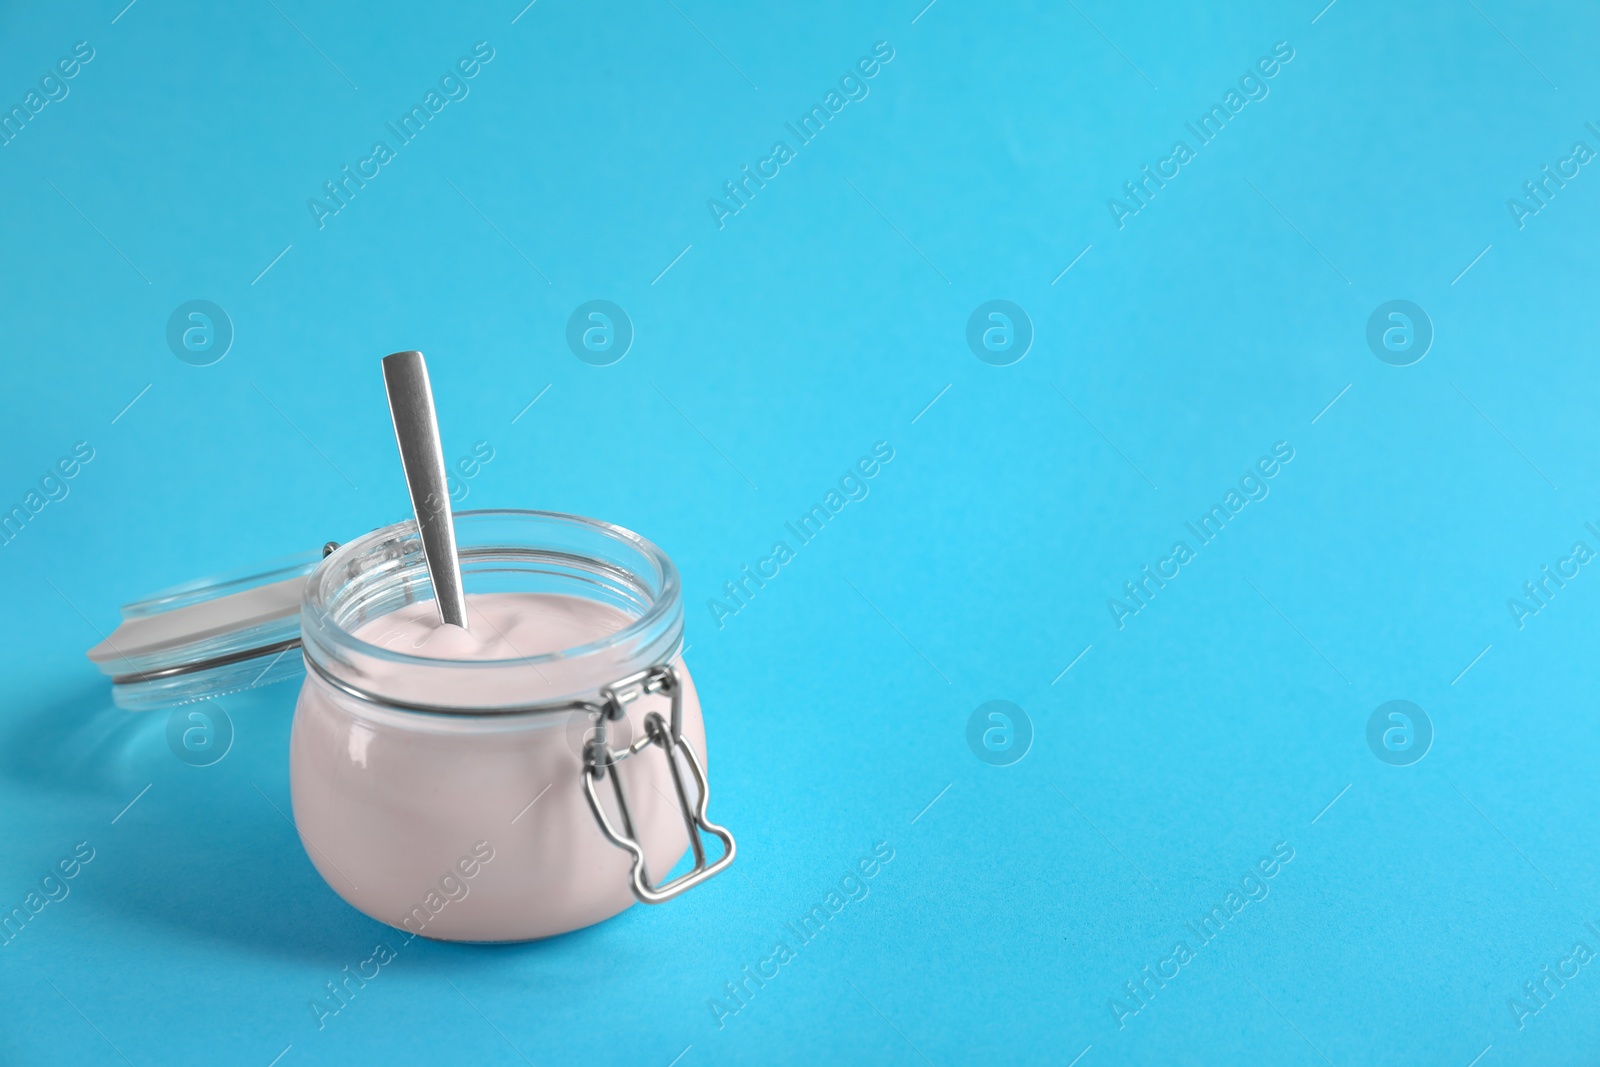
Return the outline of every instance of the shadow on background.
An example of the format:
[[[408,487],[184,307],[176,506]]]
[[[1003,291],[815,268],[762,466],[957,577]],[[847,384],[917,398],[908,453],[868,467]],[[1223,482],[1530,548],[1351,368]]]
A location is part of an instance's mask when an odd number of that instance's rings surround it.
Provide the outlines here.
[[[123,788],[144,773],[139,766],[138,752],[162,729],[162,719],[117,708],[112,702],[109,685],[100,679],[79,685],[33,710],[6,717],[8,728],[0,739],[0,776],[31,791],[41,789],[112,798],[122,795]]]

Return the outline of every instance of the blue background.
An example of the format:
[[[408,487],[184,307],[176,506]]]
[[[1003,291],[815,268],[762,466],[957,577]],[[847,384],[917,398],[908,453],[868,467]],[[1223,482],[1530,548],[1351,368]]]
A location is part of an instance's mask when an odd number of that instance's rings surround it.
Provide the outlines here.
[[[1535,1015],[1507,1003],[1600,925],[1595,644],[1600,581],[1587,566],[1521,627],[1506,603],[1600,522],[1594,281],[1600,174],[1587,165],[1520,227],[1506,202],[1600,123],[1592,8],[1485,0],[1208,5],[832,3],[761,12],[701,0],[337,6],[269,0],[230,7],[121,0],[0,14],[0,102],[9,110],[81,39],[96,55],[0,154],[2,507],[13,508],[79,440],[96,456],[0,553],[8,620],[0,660],[0,904],[12,908],[81,840],[96,857],[0,954],[4,1063],[631,1062],[1484,1064],[1592,1062],[1600,1043],[1600,967],[1586,965]],[[182,580],[348,538],[408,512],[376,359],[403,347],[428,354],[449,459],[486,440],[495,451],[461,504],[577,511],[637,529],[669,551],[684,575],[691,661],[708,716],[713,816],[739,836],[735,870],[680,898],[544,944],[491,948],[413,942],[320,1030],[309,1001],[396,933],[347,907],[316,875],[285,816],[292,685],[222,700],[238,736],[225,760],[195,769],[168,751],[165,715],[120,712],[82,652],[116,624],[119,604]],[[896,451],[870,488],[720,629],[706,604],[880,440]],[[882,40],[895,50],[869,87],[720,230],[706,204]],[[1281,440],[1294,461],[1122,629],[1107,605]],[[320,230],[306,205],[481,39],[495,58]],[[1122,229],[1106,205],[1281,40],[1295,58]],[[878,843],[895,850],[869,887],[734,1014],[709,1007]],[[1282,841],[1295,859],[1136,1014],[1125,989]],[[567,316],[592,298],[626,308],[637,336],[622,362],[594,368],[566,346]],[[991,298],[1024,307],[1036,334],[1025,359],[996,368],[967,348],[967,316]],[[166,345],[168,315],[196,298],[225,308],[237,336],[220,363],[192,367]],[[1367,317],[1393,298],[1425,308],[1436,336],[1421,362],[1391,367],[1366,345]],[[1424,708],[1436,736],[1421,762],[1392,767],[1367,746],[1368,716],[1394,698]],[[980,762],[965,739],[974,708],[1013,700],[1032,721],[1032,750],[1008,767]]]

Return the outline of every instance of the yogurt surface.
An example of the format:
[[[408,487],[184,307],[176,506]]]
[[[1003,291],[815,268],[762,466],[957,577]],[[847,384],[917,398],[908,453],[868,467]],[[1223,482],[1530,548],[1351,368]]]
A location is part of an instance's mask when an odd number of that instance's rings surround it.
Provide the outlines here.
[[[433,600],[409,603],[354,630],[354,636],[368,643],[408,655],[450,660],[506,660],[547,654],[593,642],[625,628],[634,620],[619,609],[597,601],[557,594],[529,593],[470,594],[466,599],[469,629],[441,622]]]

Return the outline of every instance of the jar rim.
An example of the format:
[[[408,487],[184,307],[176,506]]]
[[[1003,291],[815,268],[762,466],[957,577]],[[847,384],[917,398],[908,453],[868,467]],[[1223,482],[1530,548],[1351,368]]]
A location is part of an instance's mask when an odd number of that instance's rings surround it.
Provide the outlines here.
[[[361,640],[335,617],[330,601],[335,593],[350,581],[348,565],[379,545],[404,540],[421,541],[414,518],[381,527],[339,546],[322,561],[306,584],[302,608],[302,634],[317,633],[318,644],[332,640],[343,652],[393,663],[424,667],[449,666],[456,669],[499,669],[547,664],[604,652],[646,637],[675,612],[681,613],[681,581],[672,559],[651,541],[625,527],[586,516],[543,510],[498,508],[457,511],[454,516],[457,521],[498,518],[535,520],[574,528],[606,537],[639,553],[654,568],[659,585],[645,611],[622,628],[585,644],[533,655],[493,659],[452,659],[411,654]],[[670,658],[681,641],[681,626],[666,658]],[[595,557],[581,557],[616,570],[616,565]],[[470,550],[463,548],[462,557],[470,557]],[[307,656],[311,656],[311,642],[307,642]]]

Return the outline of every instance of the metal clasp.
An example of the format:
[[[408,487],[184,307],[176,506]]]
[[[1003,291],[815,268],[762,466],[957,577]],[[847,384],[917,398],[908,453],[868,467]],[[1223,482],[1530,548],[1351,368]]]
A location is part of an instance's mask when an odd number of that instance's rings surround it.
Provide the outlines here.
[[[682,681],[672,665],[658,665],[620,680],[600,690],[600,705],[591,707],[597,714],[596,735],[584,748],[583,786],[592,811],[608,841],[632,854],[632,891],[638,900],[649,905],[664,902],[726,869],[735,858],[736,844],[730,832],[707,819],[708,787],[705,772],[695,752],[682,735]],[[620,833],[605,813],[596,790],[596,783],[620,762],[653,744],[664,749],[694,856],[694,868],[677,878],[658,885],[650,885],[644,848],[638,839],[620,774],[609,773],[622,825]],[[651,711],[644,720],[645,735],[623,750],[612,750],[607,743],[606,722],[622,719],[626,705],[644,695],[670,696],[670,724],[657,712]],[[725,855],[708,865],[701,831],[716,836],[723,844]],[[676,756],[681,753],[691,771],[697,798],[691,803]]]

